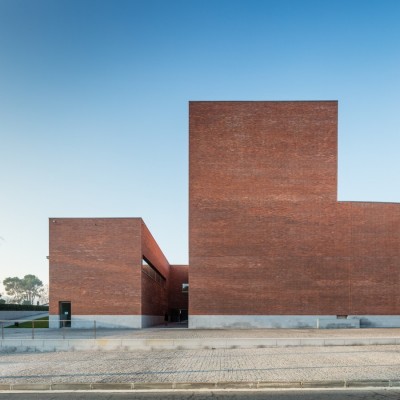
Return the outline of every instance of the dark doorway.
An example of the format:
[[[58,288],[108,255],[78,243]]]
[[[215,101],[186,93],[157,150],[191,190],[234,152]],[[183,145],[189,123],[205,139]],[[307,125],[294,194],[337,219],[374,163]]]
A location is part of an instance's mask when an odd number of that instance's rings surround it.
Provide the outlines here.
[[[71,302],[67,302],[61,301],[63,302],[59,302],[60,322],[60,327],[71,327]]]
[[[186,309],[172,309],[171,312],[171,322],[176,322],[183,323],[187,322],[188,318],[188,310]]]
[[[180,321],[178,322],[187,322],[188,320],[188,310],[186,309],[181,309],[180,312]]]

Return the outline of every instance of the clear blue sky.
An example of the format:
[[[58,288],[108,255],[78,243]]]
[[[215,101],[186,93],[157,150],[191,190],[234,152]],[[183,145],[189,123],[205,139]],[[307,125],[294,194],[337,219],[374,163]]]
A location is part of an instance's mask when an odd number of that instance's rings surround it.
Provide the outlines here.
[[[143,218],[171,263],[188,263],[188,100],[339,100],[339,200],[400,201],[400,1],[396,0],[259,0],[159,0],[108,0],[0,0],[0,278],[34,273],[47,282],[48,217],[104,217],[139,216]]]

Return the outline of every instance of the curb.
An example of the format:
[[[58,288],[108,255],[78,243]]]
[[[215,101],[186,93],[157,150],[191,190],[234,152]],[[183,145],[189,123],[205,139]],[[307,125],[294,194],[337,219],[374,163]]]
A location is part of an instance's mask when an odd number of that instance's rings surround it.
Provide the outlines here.
[[[205,390],[226,389],[308,389],[318,388],[323,389],[333,388],[337,389],[342,388],[365,388],[369,387],[376,388],[400,388],[400,381],[384,380],[357,380],[343,381],[338,380],[334,381],[257,381],[235,382],[161,382],[107,383],[64,383],[42,384],[0,384],[0,391],[88,391],[92,390],[103,391],[138,391],[155,390],[159,391],[170,390],[197,390],[201,389]]]

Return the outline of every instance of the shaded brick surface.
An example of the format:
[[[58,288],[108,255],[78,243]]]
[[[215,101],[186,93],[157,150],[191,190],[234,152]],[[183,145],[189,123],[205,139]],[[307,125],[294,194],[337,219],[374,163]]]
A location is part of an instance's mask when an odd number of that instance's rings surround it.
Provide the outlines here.
[[[186,265],[172,265],[170,271],[169,299],[169,309],[183,309],[188,310],[188,293],[182,293],[182,283],[189,283],[189,277],[188,275],[189,271],[189,267]]]
[[[194,315],[244,314],[248,315],[307,314],[400,314],[399,297],[396,290],[400,282],[400,204],[337,202],[337,101],[318,102],[190,102],[189,244],[190,285],[189,314]]]
[[[168,262],[161,250],[148,229],[144,223],[142,223],[142,254],[157,270],[164,278],[161,282],[153,279],[144,273],[142,273],[142,315],[156,315],[163,316],[168,309],[168,291],[170,271],[170,267]]]

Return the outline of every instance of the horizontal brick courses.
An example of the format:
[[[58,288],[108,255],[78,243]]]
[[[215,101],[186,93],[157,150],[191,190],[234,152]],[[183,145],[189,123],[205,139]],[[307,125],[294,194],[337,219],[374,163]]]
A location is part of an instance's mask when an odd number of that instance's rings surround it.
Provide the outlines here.
[[[190,297],[190,315],[301,315],[400,314],[399,296],[396,290],[400,283],[400,204],[337,202],[337,101],[321,102],[190,102],[190,185],[189,189]]]
[[[72,307],[72,315],[111,315],[115,314],[124,315],[140,314],[141,304],[141,272],[139,266],[141,262],[141,226],[142,222],[140,218],[119,218],[115,219],[87,218],[51,218],[49,222],[50,238],[50,314],[59,314],[58,305],[60,301],[71,301]]]
[[[50,226],[50,251],[49,255],[50,267],[50,315],[59,315],[59,301],[70,301],[72,317],[82,315],[132,315],[163,316],[168,309],[168,291],[170,283],[170,266],[166,258],[141,218],[51,218],[49,222]],[[142,271],[142,260],[143,256],[162,278],[154,279],[155,273],[149,275]],[[187,274],[187,267],[182,270]]]

